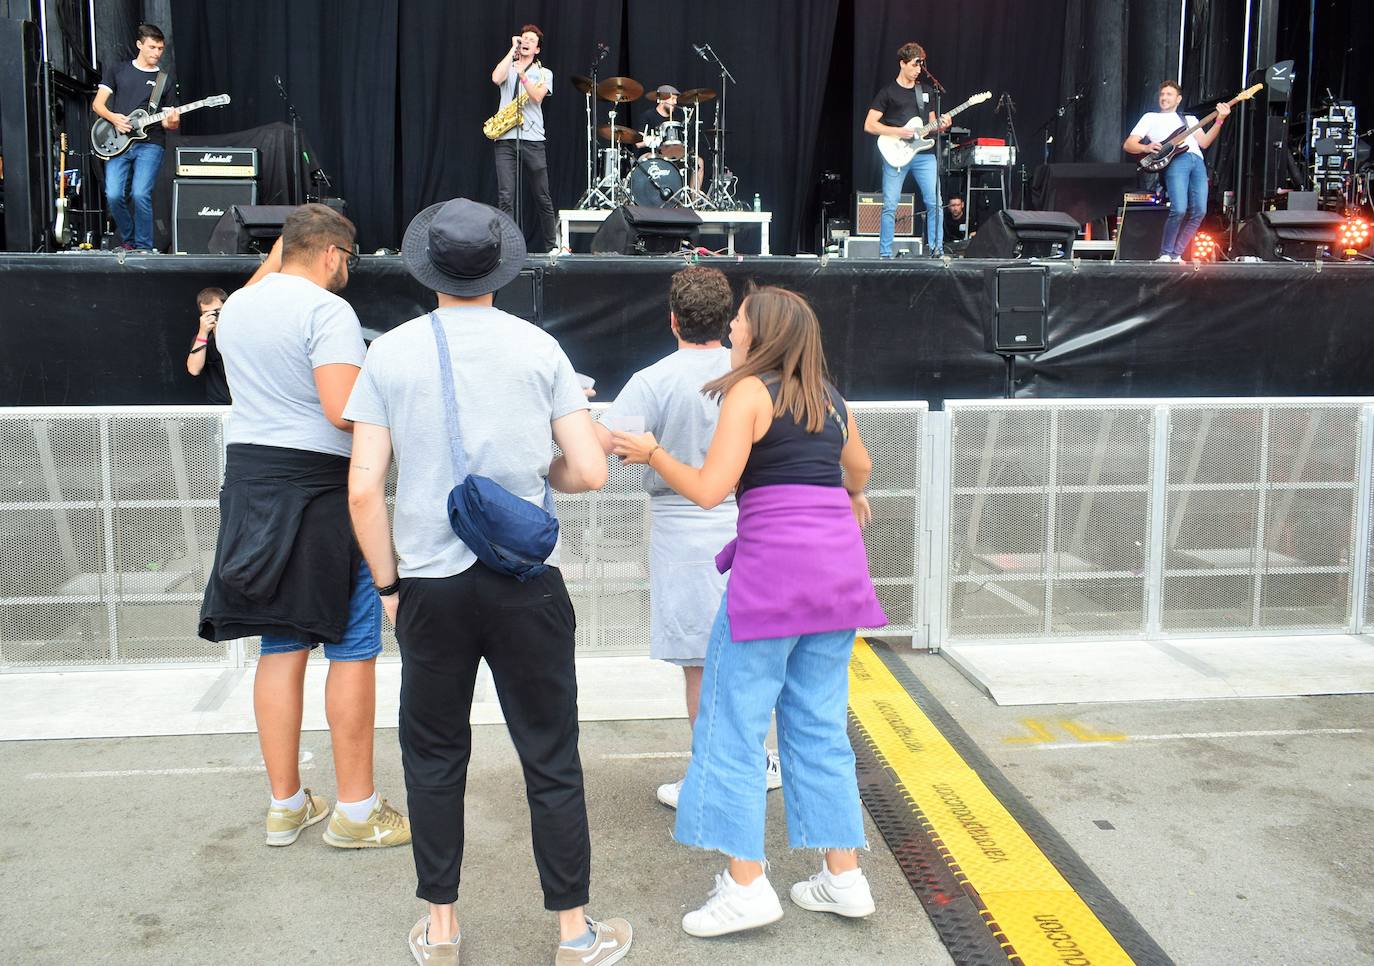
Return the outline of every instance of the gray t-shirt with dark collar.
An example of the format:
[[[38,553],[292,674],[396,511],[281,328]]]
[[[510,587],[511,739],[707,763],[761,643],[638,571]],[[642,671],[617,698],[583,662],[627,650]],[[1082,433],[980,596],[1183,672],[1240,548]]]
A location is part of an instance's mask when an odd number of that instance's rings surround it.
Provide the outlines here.
[[[589,406],[569,360],[555,339],[532,324],[495,308],[447,308],[438,310],[451,352],[460,433],[470,473],[486,476],[532,504],[543,505],[544,482],[553,456],[552,421]],[[475,564],[475,555],[453,534],[446,512],[447,495],[455,484],[447,432],[436,344],[428,315],[404,323],[373,342],[343,415],[352,421],[389,427],[397,465],[394,535],[401,577],[449,577]],[[558,565],[557,548],[547,562]]]

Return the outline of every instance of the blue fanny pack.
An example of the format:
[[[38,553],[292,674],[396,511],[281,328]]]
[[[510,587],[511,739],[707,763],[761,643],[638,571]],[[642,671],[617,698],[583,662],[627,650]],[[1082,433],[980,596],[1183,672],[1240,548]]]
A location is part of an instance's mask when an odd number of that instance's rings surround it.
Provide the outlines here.
[[[558,540],[559,524],[554,512],[552,490],[546,478],[543,506],[537,506],[517,496],[490,478],[468,473],[458,426],[457,406],[450,355],[444,330],[436,314],[429,315],[437,346],[444,401],[446,426],[456,484],[447,497],[447,513],[452,530],[482,562],[495,571],[512,576],[523,582],[539,575],[547,569],[546,561]]]

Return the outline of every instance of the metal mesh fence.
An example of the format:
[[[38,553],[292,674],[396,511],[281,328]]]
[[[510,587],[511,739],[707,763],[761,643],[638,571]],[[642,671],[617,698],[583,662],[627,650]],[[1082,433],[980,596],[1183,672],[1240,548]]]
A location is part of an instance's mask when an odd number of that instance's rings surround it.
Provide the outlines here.
[[[0,410],[0,534],[8,551],[0,557],[0,670],[253,662],[257,647],[238,648],[202,641],[195,634],[201,594],[212,564],[218,529],[218,491],[223,469],[222,421],[227,409],[154,407],[101,410]],[[580,653],[644,653],[649,646],[648,503],[642,488],[642,470],[612,461],[609,484],[599,493],[557,497],[563,571],[578,617],[577,645]],[[872,572],[893,624],[888,633],[908,636],[922,608],[918,579],[924,404],[855,404],[855,413],[875,460],[871,489],[875,523],[867,534]],[[393,631],[384,631],[384,660],[398,655]],[[395,474],[393,467],[387,501],[393,501]]]

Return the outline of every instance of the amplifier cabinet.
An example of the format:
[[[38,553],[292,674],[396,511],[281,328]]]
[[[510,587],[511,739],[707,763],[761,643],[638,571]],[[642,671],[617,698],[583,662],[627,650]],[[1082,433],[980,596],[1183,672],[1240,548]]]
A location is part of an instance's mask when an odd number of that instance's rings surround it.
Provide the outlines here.
[[[174,179],[173,186],[173,252],[189,254],[208,254],[210,236],[222,216],[234,205],[254,205],[257,197],[257,182],[253,179],[195,179]]]
[[[864,236],[879,236],[880,228],[883,199],[881,192],[856,192],[855,217],[853,235]],[[895,215],[895,235],[909,235],[913,234],[914,214],[914,194],[904,193],[900,195]]]

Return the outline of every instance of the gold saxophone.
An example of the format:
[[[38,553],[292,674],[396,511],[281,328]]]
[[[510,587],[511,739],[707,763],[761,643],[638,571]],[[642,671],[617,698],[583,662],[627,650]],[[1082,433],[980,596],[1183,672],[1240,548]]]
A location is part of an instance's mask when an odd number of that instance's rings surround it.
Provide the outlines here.
[[[523,84],[515,98],[483,123],[483,133],[489,139],[494,140],[517,126],[523,126],[523,107],[530,98]],[[541,66],[539,61],[535,60],[531,66],[537,68]]]

